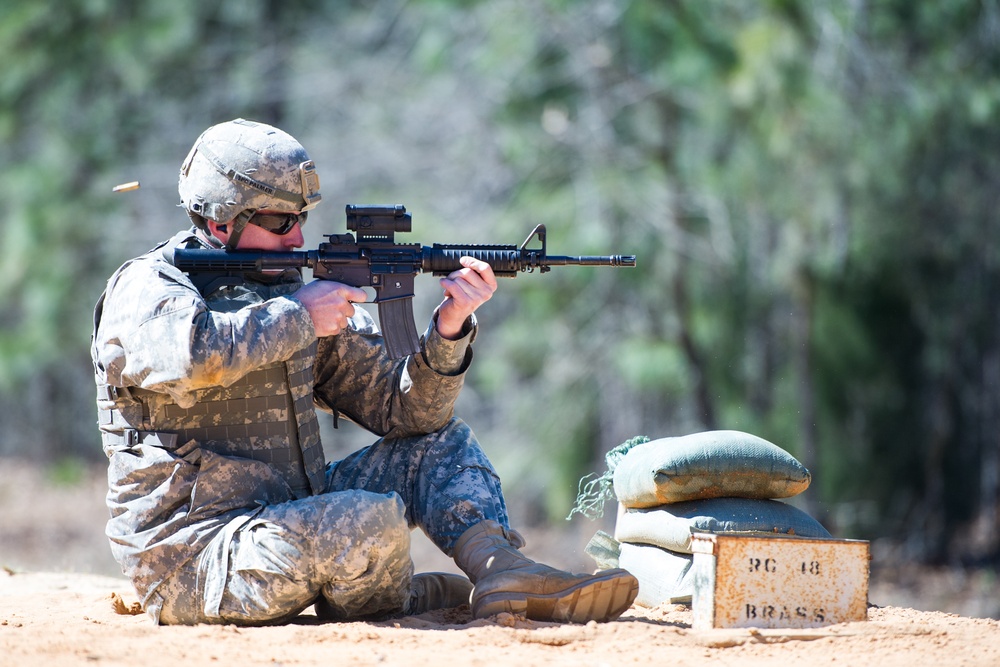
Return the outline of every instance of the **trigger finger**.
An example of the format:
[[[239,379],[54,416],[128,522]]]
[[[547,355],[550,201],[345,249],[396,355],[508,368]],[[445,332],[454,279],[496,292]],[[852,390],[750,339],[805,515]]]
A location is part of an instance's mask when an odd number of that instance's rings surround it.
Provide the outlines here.
[[[363,303],[367,301],[367,294],[360,287],[354,287],[347,286],[341,291],[341,295],[348,301],[352,303]]]

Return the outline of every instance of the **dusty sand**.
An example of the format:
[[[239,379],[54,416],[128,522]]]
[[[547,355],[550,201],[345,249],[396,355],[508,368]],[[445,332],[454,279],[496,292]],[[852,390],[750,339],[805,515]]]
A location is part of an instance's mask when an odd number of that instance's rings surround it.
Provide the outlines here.
[[[182,665],[189,667],[204,665],[455,665],[623,665],[667,662],[672,665],[718,664],[751,667],[758,665],[877,665],[881,667],[914,667],[918,665],[995,667],[1000,664],[1000,621],[894,607],[870,608],[869,620],[808,630],[690,630],[690,609],[672,604],[654,609],[635,607],[618,621],[605,624],[564,625],[523,621],[505,615],[474,622],[466,607],[386,622],[322,624],[309,614],[284,627],[238,628],[232,626],[154,627],[144,614],[130,615],[128,610],[138,605],[125,579],[98,575],[37,573],[0,574],[0,665]]]
[[[129,614],[138,603],[129,583],[118,575],[102,533],[105,519],[103,471],[88,471],[70,484],[56,482],[33,465],[0,459],[0,667],[46,665],[198,666],[203,665],[420,665],[457,667],[461,665],[622,665],[666,662],[673,667],[708,664],[752,666],[819,665],[897,667],[1000,666],[1000,621],[976,616],[998,616],[998,584],[992,571],[975,573],[887,567],[894,559],[875,548],[869,620],[811,630],[691,630],[691,611],[686,606],[634,607],[616,622],[583,626],[520,621],[508,615],[475,622],[466,607],[381,623],[320,624],[308,613],[287,626],[249,629],[230,626],[155,627],[144,614]],[[594,566],[581,548],[599,525],[589,524],[572,530],[551,529],[527,531],[529,554],[570,570]],[[451,569],[447,560],[416,533],[413,556],[419,570]]]

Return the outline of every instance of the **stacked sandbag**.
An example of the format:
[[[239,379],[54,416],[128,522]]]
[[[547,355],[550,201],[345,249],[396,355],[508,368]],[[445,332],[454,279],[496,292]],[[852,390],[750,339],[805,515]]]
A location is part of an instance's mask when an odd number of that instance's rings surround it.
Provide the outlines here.
[[[737,431],[711,431],[632,444],[619,453],[612,472],[613,490],[619,504],[614,537],[619,566],[626,569],[639,579],[640,589],[636,603],[653,607],[667,601],[684,601],[693,594],[691,535],[696,532],[747,535],[792,535],[815,538],[830,538],[829,531],[806,513],[777,499],[794,497],[809,487],[811,473],[786,451],[760,437]]]

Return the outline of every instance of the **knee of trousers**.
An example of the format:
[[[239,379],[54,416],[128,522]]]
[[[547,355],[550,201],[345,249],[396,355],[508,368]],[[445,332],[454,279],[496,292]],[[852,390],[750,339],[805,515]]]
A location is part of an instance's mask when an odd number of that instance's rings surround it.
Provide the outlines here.
[[[406,518],[405,506],[399,495],[394,493],[381,494],[358,490],[351,490],[314,496],[313,500],[321,507],[314,535],[310,538],[317,581],[322,585],[334,580],[346,581],[366,576],[376,570],[388,570],[397,577],[410,572],[410,531]]]
[[[440,459],[447,458],[461,465],[490,468],[492,467],[483,449],[471,428],[459,418],[454,418],[438,431],[426,436],[421,436],[414,439],[421,442],[435,453],[434,457]]]

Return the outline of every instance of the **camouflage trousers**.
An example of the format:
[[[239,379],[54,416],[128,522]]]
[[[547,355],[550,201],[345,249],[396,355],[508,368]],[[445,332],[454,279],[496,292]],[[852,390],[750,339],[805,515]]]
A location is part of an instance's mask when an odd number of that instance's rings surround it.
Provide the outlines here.
[[[382,440],[326,467],[326,493],[263,508],[231,521],[197,557],[168,578],[155,592],[147,609],[158,622],[168,624],[223,623],[251,625],[286,622],[323,596],[331,616],[345,620],[386,616],[401,612],[409,599],[413,567],[409,552],[410,530],[419,526],[440,549],[449,556],[458,537],[470,526],[487,519],[509,525],[498,476],[468,426],[456,418],[440,431],[424,436]]]

